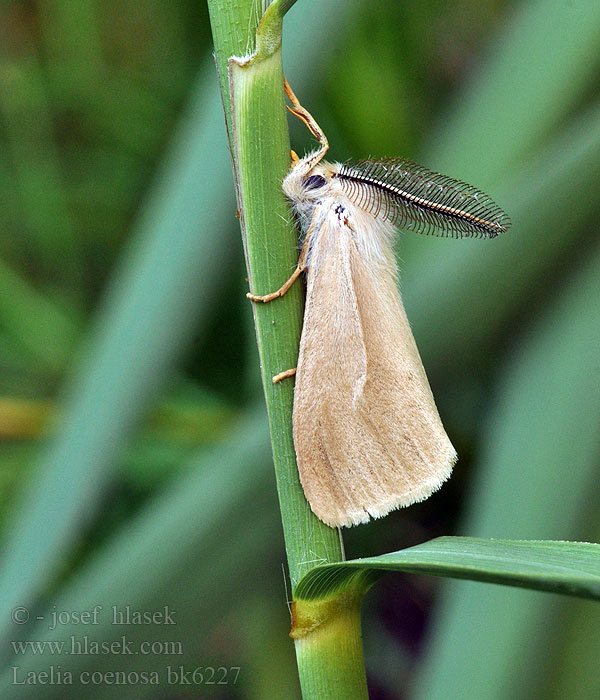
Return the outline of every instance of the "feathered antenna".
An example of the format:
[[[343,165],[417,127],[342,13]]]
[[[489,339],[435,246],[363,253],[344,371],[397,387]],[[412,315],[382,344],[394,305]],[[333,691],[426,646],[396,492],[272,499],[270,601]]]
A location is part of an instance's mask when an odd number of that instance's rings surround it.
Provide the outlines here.
[[[474,237],[493,238],[506,231],[512,225],[509,217],[490,197],[480,190],[466,183],[429,170],[424,167],[403,159],[361,160],[354,164],[344,164],[337,174],[348,197],[359,207],[375,216],[383,216],[402,229],[409,229],[421,233],[457,237]]]

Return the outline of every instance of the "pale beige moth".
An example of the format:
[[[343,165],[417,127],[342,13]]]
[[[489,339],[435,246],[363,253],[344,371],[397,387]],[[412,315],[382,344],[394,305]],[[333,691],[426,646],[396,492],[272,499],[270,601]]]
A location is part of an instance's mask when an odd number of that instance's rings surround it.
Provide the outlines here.
[[[292,112],[302,120],[321,144],[318,150],[299,160],[296,156],[282,187],[296,214],[302,233],[302,246],[296,271],[278,291],[264,296],[248,295],[253,301],[268,302],[282,295],[303,271],[306,275],[306,305],[295,382],[293,416],[293,436],[301,482],[311,509],[322,521],[331,526],[350,526],[380,517],[395,509],[428,498],[450,475],[457,455],[443,427],[398,290],[398,271],[393,248],[397,228],[457,237],[476,236],[490,239],[506,231],[510,224],[508,217],[487,195],[470,185],[430,171],[411,162],[393,158],[363,161],[353,164],[328,163],[323,159],[329,147],[326,137],[286,84]],[[295,373],[291,369],[275,377],[276,381]]]

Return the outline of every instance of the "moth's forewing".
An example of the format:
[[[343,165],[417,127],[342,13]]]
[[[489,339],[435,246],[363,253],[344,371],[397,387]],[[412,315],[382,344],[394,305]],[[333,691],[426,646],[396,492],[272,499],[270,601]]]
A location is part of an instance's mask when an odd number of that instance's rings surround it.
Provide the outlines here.
[[[294,439],[303,490],[316,516],[331,526],[353,525],[383,515],[393,509],[428,497],[448,477],[457,456],[444,430],[397,290],[396,270],[391,247],[391,225],[355,210],[348,220],[333,203],[330,208],[323,202],[326,213],[313,237],[307,284],[307,297],[294,400]]]

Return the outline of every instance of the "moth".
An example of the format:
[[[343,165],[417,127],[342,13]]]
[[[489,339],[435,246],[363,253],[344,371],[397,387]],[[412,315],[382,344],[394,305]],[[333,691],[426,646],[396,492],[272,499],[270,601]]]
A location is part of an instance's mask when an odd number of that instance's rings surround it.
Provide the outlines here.
[[[393,247],[397,228],[446,236],[494,238],[508,229],[511,220],[486,194],[471,186],[402,159],[364,160],[351,165],[325,162],[329,141],[309,112],[302,107],[286,81],[285,87],[292,106],[287,108],[305,123],[321,147],[302,159],[292,152],[293,166],[281,185],[299,220],[302,244],[296,271],[278,291],[262,296],[247,294],[254,302],[269,302],[283,295],[301,274],[306,273],[306,302],[297,368],[275,376],[274,382],[296,374],[293,413],[293,436],[301,482],[312,511],[325,523],[333,527],[357,525],[428,497],[450,476],[457,454],[444,429],[403,306],[398,287],[398,273]]]

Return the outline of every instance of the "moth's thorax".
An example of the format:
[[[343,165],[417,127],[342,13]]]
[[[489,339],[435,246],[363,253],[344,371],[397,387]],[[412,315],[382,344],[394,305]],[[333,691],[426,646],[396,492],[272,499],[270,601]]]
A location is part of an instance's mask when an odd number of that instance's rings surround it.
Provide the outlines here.
[[[352,222],[363,213],[349,198],[339,174],[342,165],[338,163],[330,163],[322,160],[314,166],[314,154],[310,154],[297,163],[283,181],[283,191],[299,217],[301,226],[304,234],[311,223],[318,225],[328,217],[337,218],[340,222],[345,221],[353,229]],[[315,218],[316,206],[320,209]]]
[[[384,218],[375,216],[361,207],[359,201],[354,201],[353,192],[348,192],[347,185],[339,175],[342,165],[338,163],[330,163],[323,161],[314,166],[312,162],[312,154],[297,163],[283,181],[283,189],[299,217],[303,235],[311,225],[315,227],[314,239],[307,256],[307,265],[311,266],[313,249],[322,235],[346,236],[352,241],[358,252],[366,261],[375,267],[383,266],[392,271],[395,278],[395,267],[392,245],[394,237],[394,226]]]
[[[323,161],[313,166],[313,153],[305,158],[301,159],[292,169],[283,181],[283,191],[300,216],[303,224],[306,219],[310,219],[315,206],[320,203],[344,198],[341,183],[336,179],[340,166],[337,162],[333,164]]]

